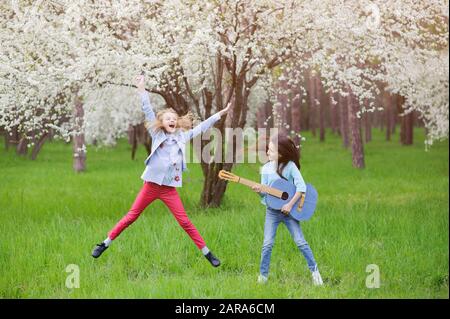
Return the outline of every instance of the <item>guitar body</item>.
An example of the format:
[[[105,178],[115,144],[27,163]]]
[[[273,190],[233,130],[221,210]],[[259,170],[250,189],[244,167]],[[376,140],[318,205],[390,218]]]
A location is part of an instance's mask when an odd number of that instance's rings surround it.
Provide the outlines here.
[[[274,180],[270,185],[270,187],[283,191],[283,196],[280,198],[267,194],[265,197],[266,205],[272,209],[279,210],[293,198],[296,192],[296,188],[294,184],[285,180],[280,178],[281,179]],[[299,211],[299,205],[301,201],[301,198],[294,204],[292,209],[289,214],[290,216],[298,221],[304,221],[309,219],[314,213],[316,206],[318,198],[318,194],[315,188],[311,184],[307,184],[306,193],[303,208]]]
[[[265,200],[267,207],[271,208],[275,210],[279,210],[295,196],[296,192],[296,188],[293,183],[281,178],[275,180],[269,185],[262,185],[238,176],[230,172],[224,170],[220,170],[218,175],[221,179],[238,183],[251,187],[258,186],[263,187],[262,191],[266,193]],[[298,199],[291,210],[289,214],[291,217],[298,221],[304,221],[309,219],[314,213],[318,198],[318,194],[315,188],[310,184],[306,184],[306,190],[302,208],[300,210],[298,205],[302,202],[302,198]]]

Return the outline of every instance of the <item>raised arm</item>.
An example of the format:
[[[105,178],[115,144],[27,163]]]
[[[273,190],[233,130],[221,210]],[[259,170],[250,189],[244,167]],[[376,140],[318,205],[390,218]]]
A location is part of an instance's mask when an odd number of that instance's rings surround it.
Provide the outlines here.
[[[195,137],[201,133],[203,133],[211,127],[220,119],[222,115],[227,113],[230,107],[229,103],[226,108],[209,117],[209,118],[199,124],[192,129],[189,130],[184,133],[186,138],[184,139],[189,140]]]
[[[215,114],[199,124],[193,128],[185,132],[185,140],[189,140],[193,138],[201,133],[203,133],[215,124],[221,117],[217,112],[216,114]]]
[[[153,108],[150,102],[149,95],[147,91],[143,91],[145,92],[139,92],[139,94],[141,98],[142,105],[142,109],[145,114],[145,117],[147,121],[151,122],[155,120],[155,114],[153,110]]]
[[[152,122],[154,121],[156,117],[151,104],[150,101],[148,92],[145,89],[145,79],[143,75],[141,75],[137,77],[136,81],[136,85],[138,89],[138,92],[141,98],[142,108],[143,111],[145,115],[145,117],[148,122]],[[149,132],[152,136],[153,131],[149,128]]]

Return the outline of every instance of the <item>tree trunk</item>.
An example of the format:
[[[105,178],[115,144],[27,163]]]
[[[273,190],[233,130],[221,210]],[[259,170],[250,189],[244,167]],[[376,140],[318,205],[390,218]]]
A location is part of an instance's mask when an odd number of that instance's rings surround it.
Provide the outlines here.
[[[342,136],[342,134],[340,126],[340,117],[339,98],[339,93],[336,93],[332,96],[334,96],[335,102],[334,106],[335,120],[336,130],[339,136]]]
[[[221,147],[222,161],[213,161],[207,164],[202,160],[202,169],[205,180],[201,196],[201,206],[206,207],[215,207],[219,206],[225,192],[227,185],[225,181],[218,178],[218,172],[222,169],[230,171],[236,161],[236,153],[237,147],[236,143],[229,143],[232,141],[227,141],[231,147],[228,147],[225,154],[225,138],[222,138]],[[231,128],[244,128],[246,123],[246,118],[248,107],[248,97],[251,91],[249,85],[250,82],[246,82],[245,77],[246,73],[232,73],[232,91],[227,92],[229,95],[228,101],[234,95],[234,102],[231,113],[230,111],[227,116],[231,116],[231,120],[229,124]],[[216,88],[215,95],[216,105],[220,110],[223,105],[223,91]],[[226,118],[222,118],[216,125],[224,136]],[[206,108],[211,108],[212,105],[207,104]],[[216,76],[220,76],[220,72],[216,72]],[[236,65],[236,59],[232,62]],[[218,156],[217,152],[213,156]],[[216,80],[216,83],[221,82]],[[212,104],[212,100],[209,102]]]
[[[264,104],[265,113],[267,124],[266,122],[266,127],[272,127],[274,126],[273,113],[272,103],[270,101],[268,98]]]
[[[390,114],[391,118],[390,122],[391,124],[391,133],[393,136],[396,132],[396,126],[398,118],[397,106],[399,102],[399,100],[398,102],[399,97],[396,93],[392,98],[391,110]]]
[[[243,98],[242,92],[244,85],[244,80],[237,77],[236,73],[232,73],[232,85],[230,91],[226,88],[222,88],[224,62],[220,55],[216,57],[217,71],[215,75],[215,95],[214,95],[216,107],[219,110],[223,108],[226,101],[232,102],[231,98],[234,92],[235,97],[230,112],[219,120],[216,126],[220,131],[222,138],[220,145],[221,149],[215,152],[213,161],[208,163],[204,162],[201,155],[203,148],[207,141],[201,141],[201,147],[202,149],[198,150],[193,147],[193,151],[197,153],[200,160],[204,179],[204,183],[200,199],[200,205],[203,207],[218,207],[224,195],[227,184],[225,181],[218,178],[218,172],[222,169],[231,171],[233,163],[225,163],[226,160],[224,147],[225,143],[225,123],[232,127],[236,127],[241,124],[245,125],[245,118],[246,112],[242,109],[248,106],[241,104],[246,102],[245,96]],[[206,99],[205,109],[211,111],[213,99]],[[231,151],[235,152],[235,145],[232,143]],[[266,101],[266,112],[270,105]],[[231,122],[227,122],[229,117]],[[226,99],[224,95],[228,96]]]
[[[385,117],[385,115],[384,117],[386,111],[384,107],[384,110],[382,111],[378,111],[377,113],[377,117],[379,125],[380,131],[382,132],[384,131]]]
[[[128,142],[131,146],[131,159],[134,161],[138,146],[141,144],[146,148],[147,154],[148,155],[150,154],[151,150],[151,139],[146,128],[144,123],[139,123],[141,124],[133,125],[129,125],[129,127],[127,133],[128,138]]]
[[[397,111],[398,95],[396,94],[392,95],[391,96],[391,106],[389,115],[390,117],[391,133],[391,138],[395,133],[396,129],[397,117]]]
[[[9,148],[9,143],[8,132],[4,132],[4,136],[5,150],[7,151]]]
[[[28,146],[27,148],[28,142],[28,141],[26,137],[21,137],[23,138],[20,138],[18,143],[16,147],[16,151],[17,155],[22,156],[23,156],[27,155],[28,151]]]
[[[418,113],[414,111],[414,118],[416,119],[414,119],[416,126],[420,128],[424,128],[425,126],[425,124],[423,120]]]
[[[365,134],[365,142],[367,143],[371,141],[372,140],[371,125],[372,114],[371,113],[366,111],[363,115],[364,116],[364,120],[365,130],[364,128]],[[369,106],[369,102],[368,99],[365,99],[365,104],[366,110],[367,110]]]
[[[284,110],[284,115],[286,126],[285,124],[286,130],[288,135],[290,135],[293,130],[292,127],[292,98],[293,97],[289,96],[287,98],[287,105],[285,109]]]
[[[54,139],[54,134],[55,136],[54,129],[50,128],[48,132],[48,136],[47,140],[50,142],[52,142]]]
[[[308,131],[310,130],[309,121],[309,108],[308,104],[309,104],[306,98],[302,97],[302,101],[300,105],[300,112],[301,116],[300,121],[300,126],[304,131]]]
[[[344,148],[348,148],[349,146],[349,141],[348,120],[348,114],[347,99],[343,97],[343,96],[339,94],[338,102],[338,106],[340,111],[340,130],[342,138]]]
[[[350,93],[347,98],[348,102],[349,114],[349,121],[351,137],[352,151],[352,163],[354,167],[359,168],[365,168],[364,157],[364,152],[361,134],[361,125],[360,120],[357,116],[357,112],[359,111],[359,107],[357,103],[357,100],[352,91],[350,87],[348,87],[348,92]]]
[[[316,98],[318,102],[319,100],[319,127],[320,133],[319,131],[320,136],[319,140],[322,142],[325,141],[325,104],[323,103],[322,94],[323,94],[322,89],[322,85],[321,81],[320,76],[316,75],[315,78],[315,86]]]
[[[17,150],[17,146],[19,142],[19,135],[18,131],[17,126],[12,127],[11,132],[5,131],[5,145],[7,150],[8,150],[10,146],[16,148],[16,152]]]
[[[208,163],[202,163],[202,167],[204,170],[204,181],[203,188],[201,196],[201,207],[218,207],[220,204],[224,194],[227,186],[227,182],[218,178],[218,172],[222,169],[227,171],[231,171],[233,163],[228,163],[216,165],[206,164]]]
[[[316,102],[316,98],[315,81],[314,76],[310,71],[308,80],[309,84],[309,88],[308,92],[309,100],[309,125],[311,132],[314,138],[316,135],[316,106],[317,108]]]
[[[281,79],[277,85],[278,90],[277,91],[277,105],[276,109],[277,117],[277,127],[281,134],[288,134],[289,129],[290,131],[289,125],[288,110],[288,97],[285,92],[287,89],[287,81]]]
[[[151,152],[152,140],[148,131],[144,123],[141,123],[137,125],[137,132],[136,136],[138,145],[140,144],[144,145],[145,148],[147,152],[147,157]]]
[[[295,89],[294,98],[292,101],[291,108],[292,130],[295,132],[294,141],[296,145],[300,145],[300,138],[299,136],[301,128],[301,122],[300,124],[301,116],[300,110],[301,106],[301,102],[300,91]]]
[[[330,114],[331,130],[333,134],[338,134],[339,132],[338,126],[337,123],[337,108],[335,103],[333,103],[335,96],[336,95],[332,92],[331,91],[329,97],[329,101],[330,109],[329,107]]]
[[[75,129],[76,133],[73,138],[73,169],[77,172],[82,172],[86,170],[86,161],[85,142],[85,138],[84,134],[82,130],[83,124],[83,118],[84,114],[83,103],[82,98],[76,94],[74,104],[74,113]]]
[[[376,109],[374,113],[373,120],[373,125],[378,128],[379,128],[381,132],[384,130],[383,124],[384,122],[383,113],[384,115],[384,108],[383,108],[384,104],[383,102],[384,100],[384,91],[380,91],[382,92],[376,96],[375,101],[375,107]],[[383,111],[378,110],[382,107]]]
[[[391,124],[392,118],[392,112],[391,110],[393,102],[393,98],[389,92],[385,91],[384,90],[383,96],[384,106],[385,110],[384,110],[386,133],[386,140],[389,141],[391,140],[392,128],[392,122]]]
[[[225,181],[218,178],[218,172],[222,169],[230,171],[236,161],[236,155],[237,147],[236,143],[232,142],[231,147],[227,149],[227,154],[223,154],[225,142],[223,137],[222,142],[222,156],[222,163],[217,163],[214,161],[211,163],[204,163],[202,159],[202,167],[205,179],[201,197],[201,207],[217,207],[219,206],[225,192],[227,185]],[[233,84],[234,102],[233,108],[231,114],[231,120],[230,124],[231,128],[242,128],[245,126],[248,97],[250,90],[246,90],[244,75],[240,75],[234,74]],[[216,91],[216,105],[222,105],[222,93]],[[218,126],[224,138],[224,127],[225,119],[221,119]],[[232,154],[232,163],[223,163],[228,158],[227,155],[231,156]]]
[[[49,136],[49,133],[44,133],[35,143],[32,152],[31,157],[32,161],[36,159],[38,154],[42,148],[42,147]]]
[[[133,125],[130,124],[128,130],[128,141],[131,146],[131,159],[134,161],[137,148],[137,127]]]
[[[265,105],[262,105],[262,107],[259,107],[257,111],[256,120],[256,127],[255,129],[257,132],[258,128],[262,128],[266,127],[266,126],[265,122],[269,115],[265,114]]]
[[[203,96],[203,101],[205,109],[205,119],[211,111],[213,99],[215,99],[216,110],[221,110],[229,101],[233,102],[232,108],[226,117],[222,117],[216,125],[224,137],[225,123],[232,129],[245,127],[248,108],[248,99],[252,87],[258,82],[259,74],[248,77],[250,75],[247,70],[249,60],[243,61],[242,65],[238,65],[238,59],[236,54],[232,52],[230,57],[224,57],[219,52],[216,56],[216,72],[214,72],[214,94],[204,87],[203,92],[210,93]],[[221,161],[212,160],[207,163],[201,161],[202,170],[205,179],[201,197],[201,204],[203,207],[214,206],[218,206],[223,198],[227,185],[225,181],[218,178],[217,173],[222,169],[230,171],[236,161],[236,143],[230,143],[225,155],[225,142],[229,142],[222,137],[220,154],[216,151],[214,155],[222,154]],[[270,70],[280,64],[283,61],[279,59],[274,59],[266,65]],[[225,83],[224,74],[225,69],[228,72],[230,83],[224,87],[221,86]],[[256,31],[256,25],[252,25],[251,29],[251,33]],[[230,151],[233,152],[231,161],[227,157]],[[249,49],[246,54],[251,55],[253,52]],[[227,118],[230,118],[230,122],[227,122]]]
[[[201,165],[203,172],[204,178],[204,182],[200,200],[201,207],[217,207],[219,206],[225,192],[227,184],[226,181],[222,180],[218,178],[218,172],[223,169],[224,170],[231,171],[234,163],[224,163],[225,156],[222,148],[222,162],[218,162],[206,163],[202,160],[201,161]],[[228,152],[235,151],[235,145],[230,149],[228,149]],[[199,157],[201,159],[201,150]],[[222,147],[224,145],[222,140]]]
[[[414,113],[412,112],[403,115],[403,113],[407,110],[404,108],[405,98],[402,96],[398,96],[397,101],[398,101],[397,106],[398,104],[398,113],[401,114],[400,129],[400,141],[402,145],[412,145],[413,143],[413,137],[414,117]]]

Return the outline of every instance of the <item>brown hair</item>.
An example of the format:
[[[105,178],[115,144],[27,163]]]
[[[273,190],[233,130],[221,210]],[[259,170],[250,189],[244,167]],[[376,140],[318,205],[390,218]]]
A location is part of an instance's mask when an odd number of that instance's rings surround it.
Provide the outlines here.
[[[193,123],[194,117],[191,112],[189,112],[183,116],[179,116],[176,111],[172,108],[167,108],[158,112],[154,121],[150,122],[145,121],[145,126],[147,129],[150,128],[155,131],[163,130],[162,118],[164,114],[168,113],[172,113],[176,115],[177,117],[177,125],[176,127],[181,129],[185,131],[191,129]]]
[[[294,163],[300,171],[300,153],[298,148],[293,140],[288,136],[283,134],[279,134],[272,138],[271,142],[275,144],[276,142],[278,149],[278,157],[279,155],[278,162],[277,173],[282,177],[281,173],[288,163],[290,161],[294,162]],[[268,148],[268,143],[267,146]]]

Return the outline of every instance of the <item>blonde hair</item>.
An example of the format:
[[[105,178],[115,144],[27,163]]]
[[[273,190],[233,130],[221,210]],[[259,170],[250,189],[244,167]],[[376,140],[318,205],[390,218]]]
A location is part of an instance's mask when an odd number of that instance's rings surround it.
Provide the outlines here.
[[[149,128],[155,131],[164,130],[162,122],[163,115],[167,113],[172,113],[176,115],[177,117],[177,122],[176,127],[181,129],[185,131],[191,129],[193,124],[194,118],[193,114],[190,112],[182,116],[179,116],[176,111],[172,108],[167,108],[158,112],[154,121],[150,122],[146,121],[145,126],[148,130]]]

